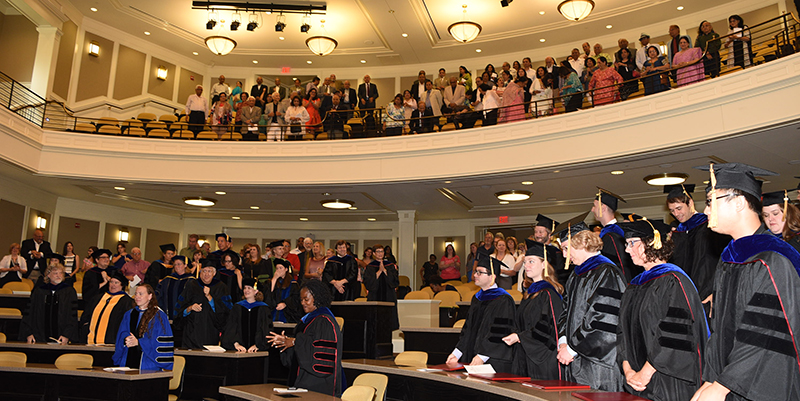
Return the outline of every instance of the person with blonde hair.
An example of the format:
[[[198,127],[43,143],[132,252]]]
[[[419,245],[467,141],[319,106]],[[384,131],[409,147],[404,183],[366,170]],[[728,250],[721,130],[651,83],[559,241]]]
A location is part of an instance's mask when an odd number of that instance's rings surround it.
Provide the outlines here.
[[[70,341],[77,342],[79,338],[79,328],[77,316],[77,294],[71,282],[65,281],[65,268],[62,264],[58,263],[48,266],[42,283],[35,287],[31,295],[31,301],[20,324],[20,339],[29,343],[46,343],[55,341],[62,345],[67,345]]]
[[[20,256],[20,251],[21,247],[19,243],[11,243],[9,250],[9,255],[4,256],[0,262],[0,287],[11,281],[15,281],[19,282],[23,276],[27,271],[27,263],[24,257]]]

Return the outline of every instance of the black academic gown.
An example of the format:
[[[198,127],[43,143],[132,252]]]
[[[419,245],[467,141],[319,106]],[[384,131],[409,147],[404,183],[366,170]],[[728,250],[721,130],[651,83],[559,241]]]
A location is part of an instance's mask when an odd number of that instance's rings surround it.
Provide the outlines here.
[[[57,339],[61,336],[67,337],[71,342],[80,342],[79,331],[79,325],[77,317],[77,295],[71,283],[63,282],[55,286],[43,283],[35,288],[31,295],[27,310],[20,324],[19,334],[21,341],[26,341],[29,335],[33,335],[37,343],[49,343],[51,338]]]
[[[393,263],[384,260],[384,266],[387,272],[382,274],[376,278],[377,271],[379,270],[380,262],[373,260],[370,264],[366,266],[364,273],[362,275],[363,282],[368,291],[367,301],[377,301],[392,302],[394,305],[391,318],[392,330],[399,330],[399,320],[397,308],[397,302],[396,289],[399,285],[399,275],[397,266]]]
[[[229,315],[226,327],[222,336],[222,347],[228,350],[235,350],[234,344],[238,342],[244,348],[249,349],[252,345],[256,345],[259,351],[266,351],[269,347],[266,337],[273,330],[273,326],[271,316],[272,308],[263,302],[257,302],[250,304],[245,299],[233,305]]]
[[[564,380],[563,366],[557,360],[557,350],[558,337],[557,320],[563,309],[562,296],[548,283],[540,284],[534,287],[535,298],[532,294],[522,300],[516,312],[515,325],[515,330],[521,342],[513,345],[513,373],[522,376],[528,376],[535,380]]]
[[[226,285],[217,279],[213,279],[208,285],[199,280],[190,281],[179,298],[181,314],[183,315],[184,327],[182,346],[187,348],[194,349],[202,349],[204,345],[218,345],[220,341],[220,333],[224,330],[228,314],[232,306]],[[202,306],[202,312],[191,311],[187,314],[185,310],[196,302]],[[204,294],[204,287],[209,287],[212,300],[214,304],[213,308]]]
[[[624,293],[620,310],[620,322],[618,328],[617,358],[621,369],[623,361],[627,361],[635,372],[641,370],[648,361],[656,371],[643,392],[637,392],[625,382],[624,387],[626,392],[656,401],[689,400],[702,384],[702,359],[709,333],[701,300],[692,282],[680,268],[671,264],[662,264],[636,277]]]
[[[229,270],[224,268],[217,271],[216,278],[223,282],[227,287],[231,300],[237,302],[242,299],[243,293],[242,288],[240,288],[238,278],[236,274],[236,270]]]
[[[301,321],[295,328],[295,342],[293,346],[280,353],[281,362],[290,369],[289,385],[332,396],[340,396],[342,392],[343,372],[341,364],[342,352],[342,333],[333,315],[328,308],[320,308],[302,317]]]
[[[328,285],[333,295],[334,301],[338,301],[353,300],[359,296],[361,291],[360,284],[357,280],[358,272],[358,266],[356,260],[350,254],[343,257],[336,255],[326,261],[322,277],[322,281]],[[344,293],[338,292],[332,284],[328,284],[332,280],[340,280],[347,278],[348,282],[344,287]]]
[[[144,283],[150,285],[153,289],[157,288],[160,281],[172,273],[172,265],[166,265],[159,261],[153,261],[150,265],[145,273]]]
[[[486,291],[481,290],[472,298],[467,318],[460,335],[456,348],[463,353],[459,360],[462,364],[470,364],[476,355],[489,357],[487,363],[491,364],[496,372],[512,373],[512,347],[507,346],[501,339],[514,331],[515,301],[503,288],[493,288]]]
[[[704,361],[703,380],[707,382],[717,382],[732,391],[725,400],[800,400],[800,361],[798,357],[800,325],[800,254],[785,242],[776,238],[762,225],[753,235],[740,238],[730,243],[723,252],[715,273],[714,298],[711,321],[712,335],[708,342]]]
[[[684,223],[679,224],[672,233],[672,239],[674,243],[674,250],[669,262],[681,267],[688,275],[697,287],[701,300],[705,299],[712,293],[714,274],[721,252],[730,241],[732,237],[714,232],[707,227],[707,215],[697,213]]]
[[[274,275],[277,265],[282,265],[288,268],[292,268],[291,262],[290,262],[284,258],[270,258],[265,260],[265,263],[263,269],[257,277],[258,281],[262,284],[267,285],[269,280],[271,280]]]
[[[641,267],[634,265],[630,255],[625,251],[626,243],[623,230],[616,224],[609,224],[603,227],[600,236],[603,242],[603,248],[601,253],[613,262],[617,266],[621,269],[626,284],[630,282],[633,278],[645,270]]]
[[[103,282],[102,273],[104,270],[109,277],[114,270],[110,266],[106,269],[101,269],[95,266],[84,273],[82,284],[82,298],[85,300],[91,300],[99,294],[105,293],[108,289],[108,283],[99,288],[99,284]]]
[[[195,280],[194,276],[190,273],[186,273],[181,276],[174,272],[162,280],[159,284],[156,290],[156,295],[158,304],[167,315],[170,320],[176,320],[180,318],[180,309],[179,298],[185,287],[188,282]]]
[[[292,281],[287,288],[282,287],[282,279],[278,279],[274,290],[264,292],[265,300],[273,309],[272,320],[288,323],[298,323],[304,314],[300,301],[300,286],[296,281]],[[281,303],[285,303],[286,307],[281,310],[274,309]],[[266,283],[264,288],[271,288],[271,281]]]
[[[106,292],[96,295],[93,299],[88,302],[80,320],[81,328],[80,336],[82,342],[98,344],[115,344],[117,333],[124,316],[134,305],[134,300],[123,291],[113,294]],[[94,310],[99,310],[98,319],[94,318]],[[111,308],[110,312],[107,308]]]
[[[567,345],[578,354],[567,367],[567,380],[590,386],[594,389],[609,391],[622,391],[623,376],[616,360],[617,327],[619,319],[619,309],[626,282],[619,269],[612,261],[602,255],[596,255],[588,259],[575,269],[567,281],[564,300],[564,309],[558,321],[559,337],[566,337]]]

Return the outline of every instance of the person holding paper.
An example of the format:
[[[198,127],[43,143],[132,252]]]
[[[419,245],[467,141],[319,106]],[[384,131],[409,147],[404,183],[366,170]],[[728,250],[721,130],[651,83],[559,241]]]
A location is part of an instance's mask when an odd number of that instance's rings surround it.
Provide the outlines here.
[[[219,345],[220,335],[225,326],[229,311],[232,306],[227,287],[223,282],[215,278],[216,270],[213,261],[206,259],[200,273],[200,280],[193,280],[188,282],[179,298],[180,308],[185,323],[182,342],[183,347],[194,349],[203,349],[203,345]]]
[[[515,302],[507,291],[498,287],[494,280],[499,276],[501,268],[511,269],[500,261],[491,257],[482,256],[473,271],[474,282],[481,288],[472,299],[467,318],[462,330],[458,344],[446,360],[446,364],[453,369],[459,362],[471,365],[477,365],[490,364],[496,372],[512,373],[512,349],[501,341],[514,331]]]
[[[116,366],[144,370],[173,370],[174,346],[172,332],[166,313],[160,309],[153,289],[148,283],[137,286],[134,298],[135,307],[125,314],[117,332],[117,339],[115,345],[115,352],[112,359]]]
[[[77,316],[77,294],[71,282],[65,282],[65,268],[61,263],[48,266],[45,274],[43,283],[34,288],[28,308],[20,324],[20,339],[32,343],[44,343],[56,341],[60,344],[65,345],[72,341],[78,341],[79,335],[79,328]]]

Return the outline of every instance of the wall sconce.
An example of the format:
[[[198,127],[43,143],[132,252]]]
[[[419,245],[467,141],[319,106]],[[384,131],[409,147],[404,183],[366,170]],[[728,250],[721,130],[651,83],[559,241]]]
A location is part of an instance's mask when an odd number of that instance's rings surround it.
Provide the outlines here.
[[[206,244],[206,240],[204,238],[200,238],[199,240],[198,238],[198,247],[202,247],[205,242]]]
[[[125,242],[127,242],[129,239],[129,232],[126,230],[128,229],[121,229],[118,234],[118,241]]]
[[[47,222],[46,218],[39,216],[37,216],[36,227],[38,229],[45,229],[46,227]]]
[[[99,43],[95,41],[91,41],[89,47],[89,55],[96,57],[98,57],[100,48]]]
[[[157,70],[157,79],[164,81],[166,80],[168,72],[167,68],[163,66],[159,66]]]
[[[445,249],[446,247],[451,245],[454,246],[454,242],[453,238],[447,238],[445,242]]]

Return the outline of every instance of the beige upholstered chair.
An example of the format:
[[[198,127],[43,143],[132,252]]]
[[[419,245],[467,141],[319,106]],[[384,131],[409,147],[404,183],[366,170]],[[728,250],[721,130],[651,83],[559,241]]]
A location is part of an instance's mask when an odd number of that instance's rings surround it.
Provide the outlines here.
[[[55,362],[55,366],[59,369],[64,370],[75,370],[81,368],[91,368],[93,363],[93,358],[90,354],[72,353],[67,353],[69,354],[64,354],[58,357]]]
[[[388,378],[386,375],[373,373],[362,373],[351,383],[356,386],[368,386],[375,389],[374,401],[383,401],[385,398],[386,387],[388,383]]]
[[[395,364],[399,366],[424,367],[427,367],[428,353],[421,351],[406,351],[399,354],[395,357]]]

